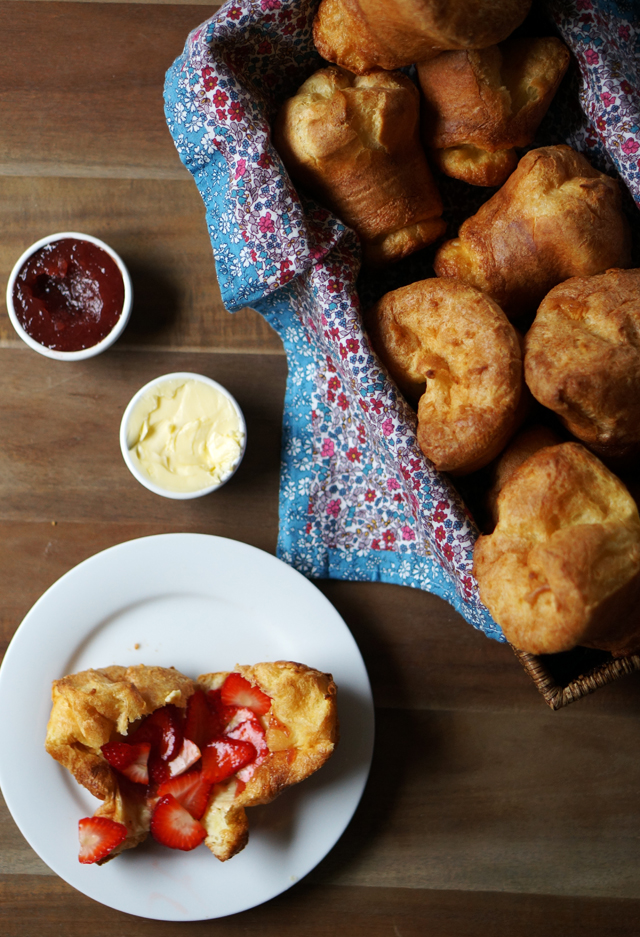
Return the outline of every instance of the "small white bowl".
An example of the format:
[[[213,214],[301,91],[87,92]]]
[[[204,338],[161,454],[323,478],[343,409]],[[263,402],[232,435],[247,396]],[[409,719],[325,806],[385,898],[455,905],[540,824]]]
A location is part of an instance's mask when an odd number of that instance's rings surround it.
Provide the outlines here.
[[[20,257],[12,269],[7,286],[6,297],[7,309],[12,325],[19,336],[28,346],[42,355],[52,359],[68,361],[77,361],[94,357],[109,348],[120,336],[128,323],[132,309],[133,293],[131,279],[125,264],[116,252],[104,242],[90,235],[74,232],[62,232],[42,238],[30,246]],[[124,299],[122,312],[111,332],[95,345],[76,351],[58,351],[44,346],[29,335],[18,320],[13,301],[13,291],[16,279],[25,263],[37,250],[49,244],[68,238],[89,242],[104,250],[115,262],[122,276],[124,287]]]
[[[241,463],[246,449],[246,422],[242,411],[236,400],[227,389],[209,377],[191,372],[173,372],[159,377],[145,384],[133,397],[125,410],[121,421],[119,439],[123,458],[129,470],[139,483],[152,492],[161,496],[176,500],[189,500],[207,495],[219,489],[234,475]],[[141,471],[131,456],[128,443],[128,434],[130,421],[139,401],[150,391],[159,386],[173,380],[192,380],[202,382],[218,391],[231,403],[238,417],[239,427],[243,437],[240,455],[228,473],[218,482],[194,491],[175,491],[159,486]]]

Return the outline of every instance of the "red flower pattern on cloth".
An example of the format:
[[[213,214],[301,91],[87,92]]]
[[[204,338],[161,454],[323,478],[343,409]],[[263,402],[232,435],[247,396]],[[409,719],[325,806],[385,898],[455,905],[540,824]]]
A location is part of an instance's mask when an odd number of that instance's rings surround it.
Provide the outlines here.
[[[480,604],[471,570],[475,527],[448,479],[436,473],[417,447],[415,415],[388,380],[372,352],[362,326],[355,282],[360,261],[356,237],[325,209],[297,194],[270,142],[269,122],[279,103],[321,63],[312,47],[311,28],[316,3],[309,0],[241,0],[227,4],[188,38],[185,54],[168,77],[167,116],[173,138],[205,201],[218,278],[225,303],[234,310],[254,304],[283,337],[289,361],[281,491],[280,556],[309,575],[338,575],[344,578],[376,578],[392,568],[394,580],[438,592],[454,603],[467,619],[493,637],[501,636]],[[560,30],[576,54],[584,80],[582,100],[590,121],[571,144],[585,151],[613,140],[612,156],[628,186],[638,196],[639,160],[637,77],[626,66],[623,52],[637,48],[638,24],[614,15],[603,0],[549,0]],[[620,67],[610,65],[615,53]]]
[[[548,0],[547,6],[563,37],[575,55],[581,74],[580,104],[591,125],[566,142],[585,152],[586,157],[598,163],[597,147],[603,147],[630,190],[636,202],[640,206],[640,171],[636,157],[640,147],[640,5],[631,1],[616,3],[610,0]]]

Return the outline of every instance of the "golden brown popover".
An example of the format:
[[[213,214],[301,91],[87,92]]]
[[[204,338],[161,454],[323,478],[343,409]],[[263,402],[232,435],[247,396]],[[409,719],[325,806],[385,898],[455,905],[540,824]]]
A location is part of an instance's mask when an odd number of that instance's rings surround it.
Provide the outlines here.
[[[360,75],[377,68],[394,69],[426,60],[446,49],[483,48],[506,39],[524,19],[529,9],[531,0],[464,0],[449,2],[445,0],[322,0],[314,22],[314,43],[323,58]]]
[[[238,853],[248,841],[248,822],[244,808],[269,802],[289,786],[311,775],[330,757],[338,740],[336,688],[331,676],[298,663],[279,661],[238,667],[233,671],[202,675],[195,682],[172,668],[137,666],[127,667],[115,666],[76,673],[54,681],[52,691],[53,704],[46,735],[45,749],[102,803],[92,818],[104,818],[112,829],[122,828],[122,840],[100,860],[81,858],[101,864],[146,839],[166,783],[189,775],[196,784],[204,783],[203,813],[191,822],[200,825],[199,838],[221,862]],[[253,754],[244,768],[223,778],[205,777],[207,749],[220,744],[240,748],[237,740],[254,742]],[[121,773],[127,769],[114,760],[113,748],[146,748],[144,767],[146,779]],[[151,766],[159,724],[165,733],[175,732],[182,746],[175,761],[166,762],[167,751]],[[229,705],[224,688],[234,682],[237,705]],[[252,698],[257,695],[261,703],[259,712],[252,712]],[[163,719],[149,728],[149,717]],[[206,700],[217,693],[215,706]],[[195,846],[182,844],[173,848],[190,849]],[[222,774],[214,761],[214,774]]]
[[[485,292],[495,300],[511,319],[533,313],[550,288],[573,276],[588,276],[600,273],[611,267],[628,267],[630,263],[630,231],[622,210],[621,195],[616,181],[594,169],[582,155],[565,145],[536,148],[525,155],[502,188],[461,225],[457,238],[444,243],[437,251],[434,267],[439,277],[455,277]]]
[[[526,425],[515,434],[503,451],[487,470],[489,484],[484,493],[484,507],[490,528],[494,528],[498,518],[497,503],[500,492],[508,480],[518,467],[539,449],[562,443],[563,439],[552,429],[541,424],[535,423]]]
[[[506,480],[497,500],[498,522],[492,534],[480,536],[474,548],[474,572],[479,586],[480,596],[509,641],[518,649],[538,655],[567,651],[578,645],[607,650],[619,656],[640,648],[640,520],[636,504],[621,481],[579,443],[565,443],[539,449],[525,461]]]
[[[446,226],[441,217],[442,204],[419,139],[419,92],[413,83],[399,72],[377,71],[363,77],[357,77],[341,69],[330,67],[318,71],[303,84],[295,96],[286,101],[279,113],[274,126],[274,143],[293,179],[355,231],[361,237],[365,261],[378,263],[395,260],[431,243],[444,233]]]
[[[438,469],[460,475],[469,473],[487,464],[499,453],[519,424],[524,414],[521,350],[517,333],[495,302],[477,290],[458,281],[431,278],[388,293],[366,314],[365,320],[373,345],[395,381],[409,399],[418,400],[418,442],[422,450]]]
[[[533,324],[526,337],[525,378],[534,396],[544,406],[556,412],[568,430],[602,458],[622,459],[631,458],[640,453],[640,269],[612,269],[598,276],[573,278],[553,288],[540,305]]]
[[[515,168],[519,160],[513,147],[525,147],[531,144],[538,126],[548,108],[569,63],[569,51],[558,38],[512,38],[484,49],[444,52],[436,58],[418,65],[418,75],[424,98],[423,139],[432,159],[444,173],[476,185],[500,186]]]

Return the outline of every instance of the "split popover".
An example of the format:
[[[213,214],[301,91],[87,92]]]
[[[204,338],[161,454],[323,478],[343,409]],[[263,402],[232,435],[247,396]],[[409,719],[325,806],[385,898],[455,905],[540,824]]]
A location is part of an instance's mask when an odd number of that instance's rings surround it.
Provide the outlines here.
[[[314,22],[314,42],[322,57],[359,75],[378,68],[391,70],[429,59],[446,49],[482,48],[503,41],[523,21],[529,9],[531,0],[505,0],[498,4],[493,0],[459,0],[455,3],[447,3],[440,0],[322,0]]]
[[[599,459],[578,443],[564,443],[537,450],[510,475],[497,498],[498,522],[492,534],[479,537],[474,550],[474,570],[482,600],[513,646],[532,654],[550,654],[569,650],[578,645],[606,650],[620,656],[640,649],[640,518],[634,500],[620,480],[607,469]]]
[[[542,38],[513,38],[485,49],[444,52],[436,58],[418,65],[418,75],[424,98],[423,139],[432,159],[445,174],[481,186],[500,186],[517,166],[518,158],[514,148],[531,145],[538,126],[549,106],[569,63],[569,51],[558,38]]]
[[[461,226],[457,238],[446,242],[438,249],[433,266],[439,277],[455,277],[485,292],[495,300],[511,319],[533,313],[546,294],[559,283],[574,276],[588,276],[601,273],[611,267],[628,267],[630,263],[630,231],[622,210],[621,194],[616,181],[594,169],[582,155],[565,145],[537,148],[526,154],[501,189]]]
[[[437,469],[459,475],[470,473],[489,463],[502,449],[519,424],[525,412],[520,344],[517,333],[497,304],[477,290],[458,281],[431,278],[388,293],[366,313],[365,320],[372,344],[394,380],[410,400],[418,400],[418,444]]]
[[[613,269],[597,276],[571,279],[553,288],[542,302],[526,338],[525,379],[535,398],[558,415],[568,430],[602,458],[629,459],[640,453],[640,269]]]
[[[363,77],[357,77],[341,69],[330,67],[318,71],[303,84],[295,96],[286,101],[279,113],[274,126],[274,144],[293,179],[361,236],[365,261],[384,262],[395,260],[431,243],[444,233],[446,226],[441,217],[442,203],[419,139],[419,91],[402,73],[378,71]]]
[[[80,821],[81,862],[101,864],[144,840],[150,830],[159,843],[187,851],[203,842],[221,862],[237,854],[248,842],[248,822],[244,808],[270,802],[283,790],[313,774],[331,756],[338,739],[335,684],[330,676],[298,663],[279,661],[238,667],[232,672],[207,674],[194,681],[172,668],[142,666],[115,666],[73,674],[54,682],[45,747],[47,751],[102,803],[93,816]]]

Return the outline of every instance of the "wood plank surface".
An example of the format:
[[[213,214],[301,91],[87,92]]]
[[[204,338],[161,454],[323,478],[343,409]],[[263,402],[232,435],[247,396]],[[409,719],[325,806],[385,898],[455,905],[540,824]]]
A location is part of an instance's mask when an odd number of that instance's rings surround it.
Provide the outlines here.
[[[0,454],[0,516],[5,520],[110,522],[116,516],[120,524],[159,522],[173,527],[197,524],[229,531],[240,518],[254,518],[255,537],[265,524],[273,537],[277,524],[277,501],[280,434],[285,371],[284,360],[278,356],[250,356],[109,351],[100,357],[77,363],[52,361],[23,349],[1,349],[0,354],[0,387],[12,401],[0,414],[3,445]],[[212,497],[181,502],[159,497],[140,486],[126,468],[119,449],[119,426],[126,404],[139,388],[153,378],[172,371],[195,371],[221,381],[236,397],[247,419],[247,453],[231,485],[225,486]]]
[[[104,239],[121,255],[130,272],[134,291],[134,305],[131,321],[117,347],[283,353],[280,338],[255,311],[246,309],[233,314],[224,309],[215,277],[215,266],[208,236],[203,203],[192,180],[95,179],[77,178],[17,177],[0,175],[0,224],[4,233],[0,243],[0,281],[3,285],[0,301],[0,345],[24,348],[7,317],[4,285],[20,255],[35,241],[54,232],[77,231]]]
[[[287,366],[279,338],[253,310],[230,315],[221,302],[200,196],[175,151],[162,114],[163,73],[182,49],[188,32],[211,14],[210,4],[0,0],[0,227],[0,288],[19,254],[36,239],[52,231],[77,230],[103,237],[121,253],[134,276],[135,312],[130,326],[114,350],[77,366],[46,360],[23,347],[10,326],[2,298],[0,319],[0,656],[29,608],[57,578],[88,556],[126,539],[179,530],[225,535],[272,552],[276,551],[281,420]],[[262,907],[218,921],[177,924],[140,919],[100,906],[61,881],[29,847],[0,799],[0,934],[5,937],[219,934],[294,937],[472,937],[637,935],[640,892],[639,738],[640,674],[633,674],[559,713],[550,712],[508,647],[485,639],[436,596],[390,584],[325,581],[317,585],[342,614],[360,646],[372,682],[377,719],[375,760],[362,803],[341,841],[307,879]],[[137,484],[123,464],[118,445],[119,418],[134,391],[152,377],[175,370],[193,370],[219,379],[239,400],[248,422],[248,453],[233,482],[207,499],[177,503],[156,497]]]
[[[384,889],[448,890],[635,899],[640,893],[640,858],[637,847],[637,792],[640,785],[640,766],[636,755],[640,737],[639,720],[603,716],[586,720],[555,718],[552,712],[511,714],[456,711],[389,710],[377,708],[376,749],[369,783],[352,823],[334,849],[307,878],[314,884]],[[0,814],[8,855],[0,860],[0,875],[12,869],[24,874],[49,874],[47,869],[22,839],[5,812]],[[280,802],[281,817],[288,817],[300,791],[286,792]],[[255,813],[268,814],[269,805],[248,812]]]
[[[637,934],[638,902],[541,896],[404,889],[377,889],[315,886],[306,882],[259,908],[221,920],[181,924],[138,919],[98,905],[61,882],[56,888],[51,880],[28,876],[1,876],[0,881],[0,923],[4,937],[84,937],[88,932],[97,937],[175,937],[179,935],[245,937],[252,935],[263,937],[325,937],[329,934],[348,934],[352,937],[477,937],[482,934],[501,937],[582,937],[586,933],[619,937],[632,937]]]
[[[189,178],[178,157],[164,120],[162,94],[165,72],[183,49],[187,34],[209,16],[209,10],[198,5],[164,6],[158,16],[148,4],[21,3],[16,0],[2,0],[0,7],[0,33],[3,37],[3,54],[0,58],[0,172],[22,175],[118,176],[128,178]],[[46,36],[46,44],[37,38]]]

